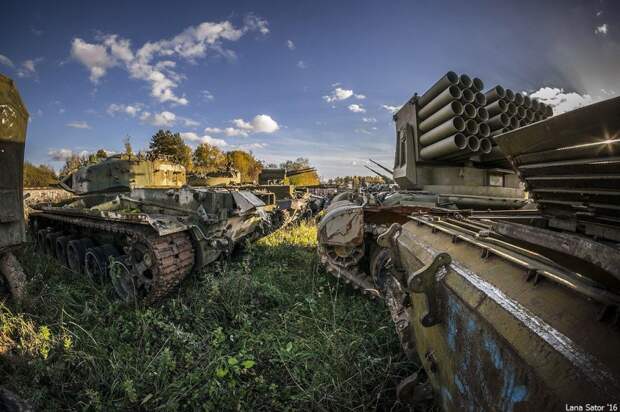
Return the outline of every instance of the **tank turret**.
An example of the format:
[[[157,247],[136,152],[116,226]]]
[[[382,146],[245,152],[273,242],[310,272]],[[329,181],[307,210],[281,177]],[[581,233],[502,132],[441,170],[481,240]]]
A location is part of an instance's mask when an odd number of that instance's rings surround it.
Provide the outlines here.
[[[129,191],[135,188],[170,188],[181,187],[187,183],[185,166],[159,159],[151,160],[116,155],[109,157],[98,163],[82,167],[62,179],[61,186],[67,190],[79,195],[93,193],[121,191]]]

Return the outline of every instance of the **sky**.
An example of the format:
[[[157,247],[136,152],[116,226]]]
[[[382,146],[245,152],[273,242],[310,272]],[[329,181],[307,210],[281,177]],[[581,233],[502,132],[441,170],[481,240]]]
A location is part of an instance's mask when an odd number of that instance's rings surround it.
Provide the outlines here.
[[[533,1],[363,1],[111,1],[5,1],[0,19],[0,72],[14,79],[30,114],[25,160],[58,168],[68,155],[93,152],[100,148],[113,152],[122,150],[124,139],[129,138],[134,150],[147,148],[150,137],[160,128],[179,132],[192,147],[204,141],[228,150],[243,148],[269,164],[306,156],[323,177],[370,174],[364,167],[370,157],[392,167],[395,135],[392,114],[416,92],[422,93],[449,69],[481,78],[489,89],[497,84],[533,95],[554,106],[557,113],[620,93],[620,1]]]

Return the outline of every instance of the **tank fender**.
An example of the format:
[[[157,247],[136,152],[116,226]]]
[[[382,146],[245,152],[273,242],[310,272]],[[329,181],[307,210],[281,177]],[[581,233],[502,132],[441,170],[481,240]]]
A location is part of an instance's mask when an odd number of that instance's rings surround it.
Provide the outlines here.
[[[326,213],[318,224],[318,240],[320,244],[339,246],[358,246],[364,243],[364,219],[362,206],[357,205],[349,201],[340,201],[331,204]]]

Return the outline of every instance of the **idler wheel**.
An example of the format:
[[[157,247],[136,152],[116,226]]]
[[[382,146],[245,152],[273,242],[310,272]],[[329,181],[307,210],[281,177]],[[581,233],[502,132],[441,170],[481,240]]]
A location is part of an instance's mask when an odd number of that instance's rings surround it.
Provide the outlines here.
[[[66,251],[67,259],[68,268],[77,273],[83,273],[85,256],[86,250],[94,246],[93,242],[88,238],[81,238],[83,239],[72,240],[67,243],[67,249]]]
[[[119,298],[125,302],[129,302],[135,299],[138,293],[137,292],[135,279],[136,275],[132,269],[131,260],[130,256],[123,256],[118,259],[113,261],[110,265],[109,270],[109,274],[111,281],[116,293],[119,297]]]
[[[61,236],[56,239],[55,246],[55,254],[56,258],[63,266],[67,266],[67,245],[69,241],[73,240],[73,237],[69,236]]]
[[[36,232],[36,251],[40,254],[46,254],[46,247],[45,245],[46,241],[46,237],[50,230],[46,229],[41,229]]]
[[[56,256],[56,239],[64,235],[64,233],[59,231],[57,232],[53,232],[47,233],[46,237],[45,238],[45,250],[48,255],[55,258]]]
[[[100,282],[104,279],[108,272],[110,258],[116,258],[120,255],[117,249],[112,244],[105,244],[101,246],[88,248],[85,253],[84,266],[85,273],[95,282]]]

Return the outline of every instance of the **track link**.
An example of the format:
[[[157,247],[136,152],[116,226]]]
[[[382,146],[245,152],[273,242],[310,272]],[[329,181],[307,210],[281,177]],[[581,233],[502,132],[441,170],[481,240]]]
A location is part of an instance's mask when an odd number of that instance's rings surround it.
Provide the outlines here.
[[[170,293],[192,270],[195,260],[195,252],[189,234],[185,232],[179,232],[163,236],[160,236],[149,227],[143,225],[104,221],[80,217],[59,215],[44,212],[32,214],[31,219],[41,221],[41,227],[45,226],[45,221],[62,223],[64,228],[68,231],[72,228],[76,228],[93,232],[106,232],[118,235],[127,235],[134,243],[139,242],[145,245],[152,254],[154,261],[151,266],[152,280],[147,294],[143,298],[146,303],[151,304],[159,301]]]

